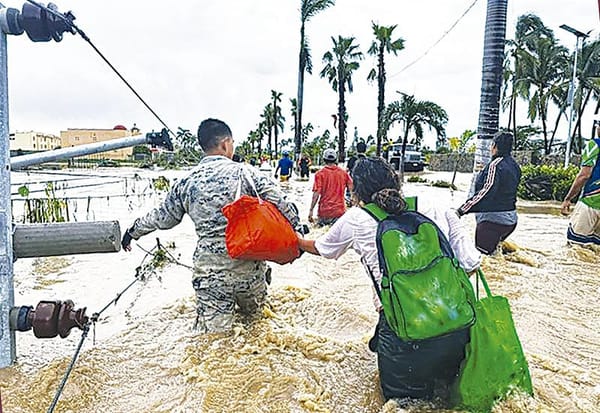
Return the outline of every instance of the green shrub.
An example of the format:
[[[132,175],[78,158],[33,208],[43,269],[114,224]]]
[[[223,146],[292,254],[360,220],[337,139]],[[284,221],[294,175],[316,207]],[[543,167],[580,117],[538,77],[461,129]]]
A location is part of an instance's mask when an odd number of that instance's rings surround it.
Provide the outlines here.
[[[560,166],[540,165],[526,165],[522,167],[522,174],[518,189],[517,195],[521,198],[528,200],[563,200],[569,189],[579,170],[578,167],[571,165],[566,169]]]
[[[432,183],[432,186],[437,187],[446,188],[450,188],[454,190],[457,190],[457,186],[449,182],[441,180],[439,180]]]
[[[417,175],[412,175],[414,176],[410,176],[407,180],[407,182],[416,183],[424,183],[428,180]]]

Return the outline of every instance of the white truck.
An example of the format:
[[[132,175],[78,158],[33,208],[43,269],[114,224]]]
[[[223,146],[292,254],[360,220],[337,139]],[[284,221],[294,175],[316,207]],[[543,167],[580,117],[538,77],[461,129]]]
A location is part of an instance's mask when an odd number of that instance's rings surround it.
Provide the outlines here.
[[[407,144],[405,150],[404,167],[404,171],[411,172],[418,172],[423,171],[425,165],[423,159],[422,153],[416,149],[414,145],[410,144]],[[401,158],[402,158],[402,143],[391,144],[388,150],[388,160],[393,167],[397,170],[399,170]]]

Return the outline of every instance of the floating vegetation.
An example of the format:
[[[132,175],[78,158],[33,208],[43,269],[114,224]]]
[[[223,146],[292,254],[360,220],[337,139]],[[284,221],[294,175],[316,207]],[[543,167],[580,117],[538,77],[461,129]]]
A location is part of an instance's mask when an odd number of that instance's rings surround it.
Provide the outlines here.
[[[155,269],[158,269],[163,268],[168,261],[168,258],[166,253],[164,249],[158,249],[153,253],[153,257],[149,264]]]
[[[157,178],[152,179],[152,186],[157,192],[168,191],[170,188],[170,181],[166,177],[161,175]]]
[[[424,183],[428,182],[428,180],[417,175],[412,175],[414,176],[410,176],[407,180],[407,182],[414,183]]]
[[[432,186],[436,187],[445,188],[449,188],[455,190],[457,190],[457,186],[449,182],[443,180],[439,180],[432,183]]]
[[[69,212],[67,200],[56,198],[53,182],[48,182],[45,189],[46,198],[34,198],[25,200],[25,223],[42,223],[65,222],[69,221]],[[29,190],[25,185],[19,188],[19,195],[26,197],[29,195]]]

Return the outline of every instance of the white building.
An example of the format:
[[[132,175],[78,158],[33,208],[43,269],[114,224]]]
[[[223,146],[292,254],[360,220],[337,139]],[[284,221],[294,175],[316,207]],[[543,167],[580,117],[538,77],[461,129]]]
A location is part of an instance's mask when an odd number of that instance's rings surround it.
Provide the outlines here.
[[[10,151],[16,151],[20,150],[25,151],[42,151],[51,150],[61,146],[61,138],[54,135],[31,131],[27,132],[17,132],[9,134]]]

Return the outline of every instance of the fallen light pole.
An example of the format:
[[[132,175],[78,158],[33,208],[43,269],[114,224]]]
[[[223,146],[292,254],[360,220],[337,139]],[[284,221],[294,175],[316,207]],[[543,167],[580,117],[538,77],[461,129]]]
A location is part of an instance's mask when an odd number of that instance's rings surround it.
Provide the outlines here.
[[[53,224],[48,226],[30,225],[12,225],[10,168],[18,169],[37,164],[147,143],[173,150],[167,130],[105,142],[10,158],[9,135],[7,53],[7,34],[19,35],[25,32],[32,41],[60,41],[64,32],[76,33],[73,22],[75,18],[70,12],[60,13],[52,2],[46,6],[31,1],[23,5],[22,11],[5,7],[0,2],[0,369],[9,366],[16,360],[15,331],[25,331],[32,328],[37,337],[53,337],[58,334],[64,338],[74,326],[81,328],[87,321],[84,310],[74,310],[72,301],[41,301],[35,309],[29,306],[14,307],[13,262],[16,258],[86,253],[113,252],[120,250],[120,230],[117,222],[98,222]]]
[[[160,132],[154,132],[143,135],[139,135],[106,141],[77,146],[32,154],[10,157],[11,170],[17,170],[33,165],[97,153],[144,144],[150,144],[153,146],[161,146],[171,150],[173,149],[167,129],[164,129]]]

